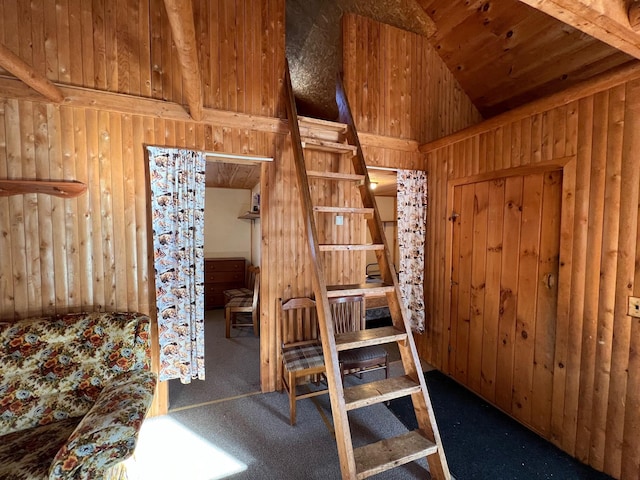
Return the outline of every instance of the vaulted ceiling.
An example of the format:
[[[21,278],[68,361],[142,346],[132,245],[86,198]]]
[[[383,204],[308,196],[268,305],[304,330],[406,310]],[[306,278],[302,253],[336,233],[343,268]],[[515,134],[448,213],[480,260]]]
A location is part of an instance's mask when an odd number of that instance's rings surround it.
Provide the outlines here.
[[[635,46],[633,32],[629,33],[610,20],[600,30],[583,19],[591,13],[595,19],[603,17],[596,12],[587,11],[594,0],[406,0],[286,0],[286,51],[292,73],[292,79],[300,114],[332,120],[338,116],[334,98],[336,74],[342,69],[341,19],[344,12],[352,12],[427,37],[435,49],[483,116],[488,118],[564,89],[636,59],[626,52],[640,51],[640,46]],[[207,166],[207,184],[249,188],[259,179],[259,167],[218,163]],[[395,178],[391,172],[371,171],[372,180],[380,185],[379,195],[394,195]],[[627,0],[607,0],[607,6],[618,3],[624,7],[613,13],[626,17],[618,22],[626,22]],[[572,20],[589,34],[568,25]],[[613,41],[606,42],[611,32],[618,35]],[[571,10],[563,7],[574,5],[582,5]]]
[[[342,64],[340,37],[340,19],[343,12],[352,12],[426,36],[485,118],[492,116],[558,91],[633,60],[631,56],[517,0],[388,0],[373,2],[364,0],[287,0],[287,55],[291,65],[294,88],[301,113],[331,119],[337,115],[333,97],[335,77]],[[523,0],[534,3],[538,0]]]
[[[439,54],[484,117],[490,117],[549,94],[554,93],[632,60],[630,56],[517,0],[419,0],[420,4],[435,23],[437,29],[430,40]]]

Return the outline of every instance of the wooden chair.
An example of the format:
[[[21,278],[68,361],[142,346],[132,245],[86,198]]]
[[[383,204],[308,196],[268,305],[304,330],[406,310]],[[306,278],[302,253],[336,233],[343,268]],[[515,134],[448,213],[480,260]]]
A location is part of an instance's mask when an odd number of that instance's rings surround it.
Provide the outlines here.
[[[238,288],[226,290],[223,292],[225,299],[225,304],[229,302],[232,298],[241,297],[252,297],[253,295],[256,275],[259,274],[260,268],[251,264],[247,267],[245,287]]]
[[[259,335],[259,300],[260,278],[259,268],[255,275],[254,288],[251,297],[235,297],[225,304],[225,337],[230,338],[231,327],[253,327],[255,337]],[[235,315],[245,313],[251,315],[251,322],[238,322]]]
[[[346,375],[356,373],[362,378],[362,373],[381,369],[385,369],[385,378],[389,377],[389,368],[388,353],[383,347],[375,345],[339,352],[339,361],[342,378]],[[358,331],[366,328],[365,308],[363,296],[330,297],[329,301],[334,321],[334,329],[336,333],[344,333]]]
[[[279,300],[279,330],[282,361],[280,365],[281,390],[286,389],[289,396],[290,410],[290,425],[296,425],[296,402],[299,400],[327,393],[327,388],[297,394],[297,388],[298,378],[310,377],[315,379],[316,384],[325,371],[324,360],[319,336],[315,301],[306,297],[288,299],[285,303]]]

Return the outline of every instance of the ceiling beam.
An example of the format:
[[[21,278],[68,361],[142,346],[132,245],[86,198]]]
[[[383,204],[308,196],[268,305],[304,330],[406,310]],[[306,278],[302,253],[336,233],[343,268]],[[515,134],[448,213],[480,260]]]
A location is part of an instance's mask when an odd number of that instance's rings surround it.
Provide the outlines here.
[[[418,0],[402,0],[405,4],[406,7],[416,19],[420,25],[422,30],[421,34],[426,37],[429,38],[433,37],[437,31],[437,27],[435,23],[432,18],[428,15],[419,3]]]
[[[184,84],[184,89],[192,118],[199,122],[202,118],[203,101],[202,88],[202,82],[198,58],[192,0],[164,0],[174,42],[176,46]]]
[[[16,77],[54,103],[59,103],[63,101],[64,97],[61,91],[45,77],[37,72],[29,65],[5,46],[0,43],[0,66],[1,66]]]
[[[630,23],[630,13],[635,14],[633,3],[631,12],[627,9],[627,0],[519,0],[522,2],[555,18],[640,60],[640,32],[635,32]]]

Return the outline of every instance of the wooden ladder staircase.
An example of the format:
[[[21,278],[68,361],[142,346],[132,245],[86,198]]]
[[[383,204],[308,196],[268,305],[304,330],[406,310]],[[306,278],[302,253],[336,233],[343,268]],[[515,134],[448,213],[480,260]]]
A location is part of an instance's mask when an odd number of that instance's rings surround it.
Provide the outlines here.
[[[417,352],[402,303],[395,270],[390,258],[381,222],[371,190],[363,154],[341,79],[338,79],[336,98],[339,107],[341,124],[311,119],[298,120],[288,64],[285,75],[286,105],[307,237],[313,264],[313,280],[337,446],[343,479],[362,479],[421,458],[427,457],[432,480],[451,479]],[[418,430],[354,449],[347,412],[405,396],[411,396],[418,424]],[[404,369],[404,375],[362,384],[355,387],[343,388],[337,352],[372,345],[381,345],[397,341]],[[335,336],[328,298],[349,295],[386,296],[394,326],[370,329]],[[327,286],[322,251],[358,251],[375,250],[383,282],[352,285]],[[332,212],[341,215],[365,215],[372,240],[372,244],[319,244],[314,212]],[[363,207],[313,206],[309,178],[340,182],[356,182],[362,198]],[[304,157],[304,149],[318,149],[351,156],[354,174],[307,170]],[[316,132],[335,130],[337,125],[339,134],[346,142],[336,141]]]

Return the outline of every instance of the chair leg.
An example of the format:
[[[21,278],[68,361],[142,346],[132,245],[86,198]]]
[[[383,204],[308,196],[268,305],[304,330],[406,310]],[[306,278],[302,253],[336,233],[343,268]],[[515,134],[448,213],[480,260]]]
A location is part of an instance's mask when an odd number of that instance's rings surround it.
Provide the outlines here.
[[[290,411],[290,423],[292,426],[296,425],[296,378],[294,372],[289,372],[289,389]]]
[[[256,310],[252,311],[252,319],[254,334],[257,337],[259,337],[260,330],[259,327],[259,319]]]
[[[225,312],[225,336],[226,338],[230,338],[231,323],[231,309],[226,307]]]

